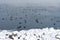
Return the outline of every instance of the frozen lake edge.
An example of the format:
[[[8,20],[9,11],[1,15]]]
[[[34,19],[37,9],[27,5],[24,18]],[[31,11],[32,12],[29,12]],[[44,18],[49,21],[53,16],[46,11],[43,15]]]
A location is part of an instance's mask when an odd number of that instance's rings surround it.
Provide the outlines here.
[[[60,40],[60,29],[48,28],[45,28],[41,29],[31,29],[27,30],[15,31],[2,30],[0,32],[0,40]]]

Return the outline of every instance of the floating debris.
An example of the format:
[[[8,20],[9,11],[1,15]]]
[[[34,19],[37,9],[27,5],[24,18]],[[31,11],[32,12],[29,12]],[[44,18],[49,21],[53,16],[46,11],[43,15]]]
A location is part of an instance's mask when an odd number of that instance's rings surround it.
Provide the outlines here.
[[[13,17],[11,15],[10,18],[11,22],[13,19]]]
[[[14,18],[17,19],[17,18],[18,17]]]
[[[18,23],[21,24],[21,22]]]
[[[26,28],[24,25],[23,28]]]
[[[22,17],[19,18],[22,19]]]
[[[55,21],[58,22],[60,22],[60,20]]]
[[[41,24],[43,24],[42,21]]]
[[[52,24],[55,25],[55,23]]]
[[[25,16],[27,16],[26,14]]]
[[[20,29],[22,27],[20,26],[16,28]]]
[[[34,20],[37,22],[35,23],[39,23],[38,19]]]
[[[27,23],[27,20],[24,20],[25,23]]]
[[[45,19],[47,17],[45,14]]]
[[[4,18],[1,19],[4,20]]]
[[[42,14],[37,14],[40,15]]]
[[[53,21],[52,17],[51,20],[52,21]]]

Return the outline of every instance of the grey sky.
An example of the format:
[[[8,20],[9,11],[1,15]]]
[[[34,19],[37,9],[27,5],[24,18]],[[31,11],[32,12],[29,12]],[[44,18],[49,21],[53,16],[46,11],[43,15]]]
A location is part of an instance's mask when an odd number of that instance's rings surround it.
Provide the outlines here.
[[[11,4],[18,5],[22,5],[25,4],[23,5],[29,4],[33,4],[44,5],[56,5],[56,6],[60,4],[60,0],[0,0],[0,4],[2,3]]]

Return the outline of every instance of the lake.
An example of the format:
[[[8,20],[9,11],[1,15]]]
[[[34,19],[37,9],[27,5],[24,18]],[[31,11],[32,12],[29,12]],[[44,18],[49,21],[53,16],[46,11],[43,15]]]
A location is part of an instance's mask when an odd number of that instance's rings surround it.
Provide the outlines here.
[[[56,28],[60,28],[60,8],[58,7],[51,6],[47,7],[41,6],[31,6],[21,7],[9,6],[4,4],[0,4],[0,29],[5,30],[23,30],[32,29],[39,28],[37,29],[41,28],[45,28],[48,27],[48,28],[52,27],[58,29]]]

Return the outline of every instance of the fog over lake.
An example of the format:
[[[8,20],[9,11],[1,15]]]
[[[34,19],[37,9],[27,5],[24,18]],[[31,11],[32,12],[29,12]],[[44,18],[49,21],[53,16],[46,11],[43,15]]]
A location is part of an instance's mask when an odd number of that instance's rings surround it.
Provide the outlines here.
[[[60,5],[59,7],[60,1],[58,0],[59,1],[53,0],[36,0],[38,1],[34,0],[0,0],[0,29],[13,30],[22,30],[27,29],[25,30],[30,29],[41,28],[50,27],[48,28],[52,27],[56,28],[60,28]]]

